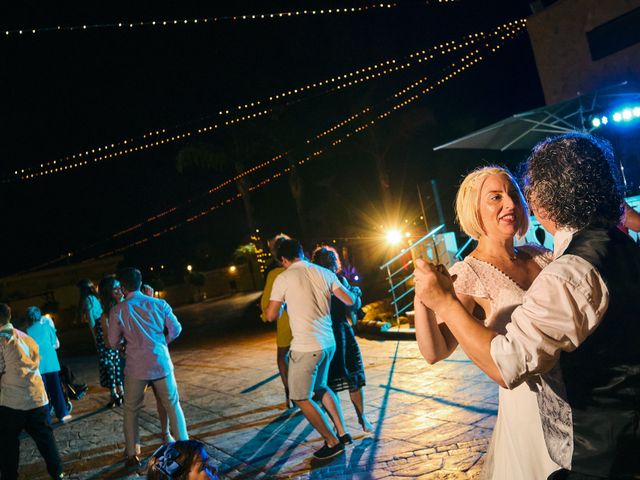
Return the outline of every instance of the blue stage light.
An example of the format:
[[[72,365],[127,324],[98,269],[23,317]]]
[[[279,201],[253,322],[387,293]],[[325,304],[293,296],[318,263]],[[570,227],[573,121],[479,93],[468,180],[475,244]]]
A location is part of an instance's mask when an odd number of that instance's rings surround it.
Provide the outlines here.
[[[604,125],[608,124],[608,118],[607,116],[603,116],[602,115],[601,120],[602,125]]]
[[[595,129],[596,128],[600,127],[601,123],[601,120],[598,118],[593,118],[592,121],[592,125]]]
[[[640,117],[640,106],[637,106],[633,108],[632,111],[634,117]]]
[[[622,119],[622,114],[620,112],[616,112],[613,114],[613,118],[614,122],[620,122]]]
[[[632,118],[632,110],[629,108],[625,108],[622,112],[622,118],[626,121],[630,121]]]

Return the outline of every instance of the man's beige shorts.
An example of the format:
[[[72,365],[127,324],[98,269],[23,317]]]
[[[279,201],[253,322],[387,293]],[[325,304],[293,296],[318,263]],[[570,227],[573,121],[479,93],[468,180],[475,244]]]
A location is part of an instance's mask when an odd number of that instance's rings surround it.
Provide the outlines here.
[[[327,388],[327,380],[330,362],[335,352],[335,347],[331,347],[323,350],[309,352],[289,351],[289,358],[288,377],[289,395],[291,400],[307,400],[311,398],[314,392]]]

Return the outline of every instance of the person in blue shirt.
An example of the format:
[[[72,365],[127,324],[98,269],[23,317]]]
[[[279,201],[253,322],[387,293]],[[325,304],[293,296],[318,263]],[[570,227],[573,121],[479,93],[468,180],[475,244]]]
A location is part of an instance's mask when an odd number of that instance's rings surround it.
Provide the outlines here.
[[[46,392],[56,415],[60,422],[65,423],[71,420],[71,416],[67,407],[66,400],[63,392],[59,374],[60,370],[60,366],[56,350],[59,348],[59,341],[52,323],[47,318],[43,316],[39,308],[31,305],[26,311],[27,327],[26,333],[38,344],[41,359],[39,366],[40,373],[44,382]]]

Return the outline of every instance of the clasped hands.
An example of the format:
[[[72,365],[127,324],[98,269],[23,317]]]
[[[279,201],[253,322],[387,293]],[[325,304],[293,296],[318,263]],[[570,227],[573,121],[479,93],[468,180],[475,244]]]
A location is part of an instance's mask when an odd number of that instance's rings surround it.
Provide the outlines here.
[[[415,268],[414,272],[415,280],[415,292],[418,299],[428,308],[436,313],[442,311],[447,305],[456,300],[455,290],[453,286],[456,276],[451,276],[444,265],[434,265],[418,258],[415,262]]]

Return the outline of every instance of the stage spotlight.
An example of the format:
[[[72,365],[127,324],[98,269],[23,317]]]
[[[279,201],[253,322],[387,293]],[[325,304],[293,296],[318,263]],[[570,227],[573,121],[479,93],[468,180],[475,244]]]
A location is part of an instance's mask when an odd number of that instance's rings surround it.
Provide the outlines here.
[[[633,108],[632,111],[634,117],[640,117],[640,106],[637,106]]]
[[[602,125],[604,125],[608,124],[608,117],[606,116],[602,116],[601,121]]]
[[[391,245],[396,245],[400,243],[402,239],[402,234],[400,231],[396,230],[389,230],[386,234],[386,238],[387,242]]]
[[[622,119],[622,114],[619,112],[615,112],[613,115],[613,120],[616,122],[620,122]]]
[[[592,125],[595,129],[596,128],[600,127],[601,123],[601,120],[598,118],[593,118],[592,121]]]
[[[632,116],[632,110],[629,108],[625,108],[622,112],[622,116],[623,120],[627,121],[631,120]]]

